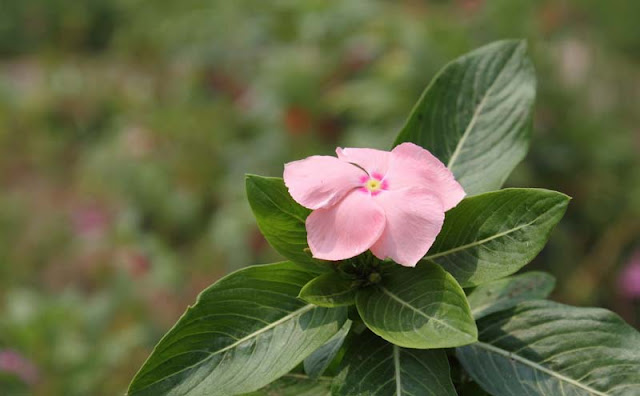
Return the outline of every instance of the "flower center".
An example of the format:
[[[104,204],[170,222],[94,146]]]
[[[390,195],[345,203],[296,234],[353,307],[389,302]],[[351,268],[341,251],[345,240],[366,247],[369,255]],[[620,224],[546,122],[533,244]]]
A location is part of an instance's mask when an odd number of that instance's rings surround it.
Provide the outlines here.
[[[380,180],[374,179],[372,178],[367,181],[365,185],[368,190],[372,192],[374,192],[378,190],[382,187],[382,183]]]
[[[366,193],[370,193],[375,196],[383,190],[388,190],[388,183],[380,173],[374,173],[370,176],[363,176],[360,181],[362,183],[361,191]]]

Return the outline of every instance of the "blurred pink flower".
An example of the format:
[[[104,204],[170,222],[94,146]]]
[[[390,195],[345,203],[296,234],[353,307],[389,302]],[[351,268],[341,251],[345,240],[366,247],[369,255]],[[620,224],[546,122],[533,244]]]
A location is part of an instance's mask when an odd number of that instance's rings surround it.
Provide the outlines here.
[[[28,384],[33,384],[37,382],[38,376],[37,369],[33,363],[16,351],[8,349],[0,350],[0,372],[14,374],[24,382]]]
[[[72,217],[73,229],[78,236],[91,238],[101,236],[106,230],[109,220],[107,213],[97,205],[84,205],[73,209],[71,216]]]
[[[315,156],[285,164],[284,180],[293,199],[300,204],[314,211],[307,217],[306,224],[309,246],[314,257],[327,260],[340,260],[353,257],[369,249],[380,259],[391,258],[401,265],[413,267],[428,251],[441,229],[445,212],[458,204],[465,195],[462,188],[442,162],[426,150],[412,143],[402,143],[390,152],[363,148],[336,149],[338,158],[327,156]]]
[[[626,297],[631,299],[640,298],[640,249],[633,254],[633,255],[621,272],[618,281],[621,294]]]
[[[124,249],[120,252],[121,266],[134,278],[140,278],[148,274],[151,268],[151,260],[148,255],[134,248]]]

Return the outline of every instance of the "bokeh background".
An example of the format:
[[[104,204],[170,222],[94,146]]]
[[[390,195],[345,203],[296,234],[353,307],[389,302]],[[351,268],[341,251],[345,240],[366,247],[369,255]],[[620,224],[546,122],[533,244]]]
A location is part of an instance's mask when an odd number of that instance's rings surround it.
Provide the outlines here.
[[[576,305],[599,305],[616,311],[635,326],[640,326],[640,63],[640,1],[562,0],[349,1],[61,0],[3,0],[0,4],[0,389],[2,395],[123,395],[127,385],[154,345],[202,289],[226,273],[246,265],[279,260],[258,232],[244,195],[244,173],[281,176],[283,163],[316,153],[331,154],[337,145],[388,148],[426,84],[447,61],[476,47],[501,38],[528,38],[540,82],[531,152],[507,182],[512,186],[545,187],[573,196],[569,211],[543,252],[530,267],[550,271],[559,279],[554,299]]]

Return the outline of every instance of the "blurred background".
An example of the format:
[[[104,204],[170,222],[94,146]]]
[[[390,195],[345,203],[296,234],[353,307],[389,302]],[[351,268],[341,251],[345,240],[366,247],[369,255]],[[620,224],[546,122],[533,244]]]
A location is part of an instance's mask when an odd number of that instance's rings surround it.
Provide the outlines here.
[[[280,176],[285,162],[318,153],[331,154],[337,145],[388,148],[422,90],[442,65],[465,52],[499,38],[528,38],[540,82],[531,152],[507,182],[512,186],[542,187],[562,191],[574,197],[567,214],[542,254],[527,269],[547,269],[559,279],[554,299],[576,305],[599,305],[616,311],[636,327],[640,326],[640,123],[640,2],[585,0],[296,1],[114,0],[5,0],[0,3],[0,390],[3,395],[120,395],[155,344],[202,289],[226,273],[247,265],[279,260],[260,235],[244,196],[244,173]]]

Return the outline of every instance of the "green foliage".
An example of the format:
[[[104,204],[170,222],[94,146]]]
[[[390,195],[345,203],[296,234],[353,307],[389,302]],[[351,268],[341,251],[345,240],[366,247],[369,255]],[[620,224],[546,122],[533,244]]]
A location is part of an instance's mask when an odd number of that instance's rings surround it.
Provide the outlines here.
[[[469,293],[467,297],[474,319],[477,320],[492,313],[502,311],[511,308],[519,303],[527,300],[544,299],[551,293],[555,285],[555,280],[553,276],[543,272],[528,272],[522,274],[509,277],[483,284],[475,288]]]
[[[440,265],[453,275],[463,287],[474,286],[512,274],[531,261],[545,245],[554,226],[559,222],[567,208],[569,197],[557,192],[538,189],[506,189],[465,199],[456,207],[447,212],[444,225],[434,244],[424,259]]]
[[[353,280],[349,280],[335,272],[324,274],[312,280],[302,288],[299,297],[308,302],[319,306],[332,307],[351,305],[355,303],[355,299],[357,287]]]
[[[513,169],[524,157],[528,149],[530,132],[532,108],[535,98],[536,83],[534,70],[526,51],[526,43],[522,41],[499,41],[473,51],[448,64],[431,82],[416,105],[395,143],[413,142],[429,150],[449,168],[469,195],[495,190],[501,187]]]
[[[326,343],[315,351],[304,360],[304,371],[310,378],[315,379],[319,378],[329,367],[338,356],[342,346],[351,328],[352,324],[351,320],[347,320],[341,329]]]
[[[242,396],[327,396],[331,396],[330,389],[331,381],[329,380],[323,379],[319,381],[310,379],[304,375],[294,374],[289,374],[282,377],[273,383],[258,391],[245,394]]]
[[[272,394],[348,395],[456,395],[457,389],[464,394],[561,394],[632,395],[640,383],[640,335],[611,312],[599,309],[580,309],[545,301],[556,280],[543,272],[532,272],[508,277],[535,258],[564,214],[570,197],[550,190],[513,188],[484,192],[499,187],[528,148],[528,128],[535,89],[533,70],[521,42],[498,42],[475,51],[447,65],[426,91],[396,142],[410,140],[428,147],[449,165],[470,195],[447,213],[442,229],[426,257],[413,269],[377,259],[368,253],[321,267],[328,272],[317,276],[321,263],[311,259],[307,252],[305,221],[309,211],[293,201],[281,179],[247,175],[247,195],[261,231],[275,249],[293,262],[251,267],[227,276],[206,290],[156,348],[131,385],[129,394],[228,395],[254,391],[254,395]],[[465,370],[451,375],[447,351],[442,348],[457,348],[451,359]],[[329,391],[324,373],[331,375],[338,364],[338,372]],[[306,375],[295,368],[302,360]],[[467,296],[461,286],[474,287]]]
[[[400,346],[410,348],[445,348],[468,344],[477,340],[477,329],[472,317],[468,303],[462,289],[451,275],[435,264],[425,262],[420,264],[415,268],[405,268],[397,266],[386,271],[381,282],[358,291],[356,302],[358,311],[366,325],[375,333],[388,341]]]
[[[420,350],[403,348],[386,341],[369,332],[358,336],[350,345],[343,360],[341,373],[336,377],[332,394],[340,396],[359,395],[383,396],[388,395],[406,396],[413,395],[434,395],[443,396],[456,395],[449,373],[449,366],[445,350]]]
[[[306,264],[317,270],[321,268],[308,252],[307,237],[305,226],[305,220],[310,211],[294,201],[288,193],[286,186],[281,178],[268,178],[249,174],[246,178],[246,185],[247,197],[262,233],[274,249],[287,258],[301,264]]]
[[[292,263],[283,263],[250,267],[228,275],[203,292],[194,306],[188,310],[172,329],[160,342],[134,379],[129,388],[129,395],[187,394],[192,395],[208,395],[214,391],[220,394],[236,394],[257,390],[285,374],[333,336],[342,326],[346,318],[346,309],[327,309],[304,303],[296,298],[302,286],[313,277]]]
[[[478,343],[457,349],[457,355],[465,368],[485,390],[494,395],[527,394],[544,396],[565,394],[586,395],[636,395],[640,389],[640,334],[616,315],[606,310],[597,308],[577,308],[547,301],[523,302],[511,309],[488,316],[479,321],[480,339]]]

